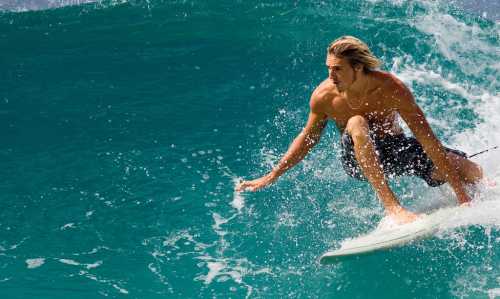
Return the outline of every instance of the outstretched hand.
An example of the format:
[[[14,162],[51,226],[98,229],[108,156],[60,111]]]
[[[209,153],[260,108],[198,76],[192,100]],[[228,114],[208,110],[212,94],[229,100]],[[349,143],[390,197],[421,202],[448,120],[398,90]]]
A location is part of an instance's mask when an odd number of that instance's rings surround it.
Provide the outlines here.
[[[272,183],[276,178],[270,174],[268,174],[258,179],[247,181],[243,181],[238,184],[235,189],[239,192],[242,191],[251,191],[253,192],[258,190]]]

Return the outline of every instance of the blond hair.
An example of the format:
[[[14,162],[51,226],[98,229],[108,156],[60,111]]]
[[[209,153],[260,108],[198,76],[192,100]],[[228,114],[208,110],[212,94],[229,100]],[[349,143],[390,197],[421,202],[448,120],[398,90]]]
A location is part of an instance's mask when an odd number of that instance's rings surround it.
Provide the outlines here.
[[[342,36],[331,43],[328,48],[328,54],[333,55],[339,58],[346,58],[352,67],[353,66],[361,64],[364,72],[369,72],[381,65],[380,60],[373,55],[369,48],[364,42],[359,39],[352,36]]]

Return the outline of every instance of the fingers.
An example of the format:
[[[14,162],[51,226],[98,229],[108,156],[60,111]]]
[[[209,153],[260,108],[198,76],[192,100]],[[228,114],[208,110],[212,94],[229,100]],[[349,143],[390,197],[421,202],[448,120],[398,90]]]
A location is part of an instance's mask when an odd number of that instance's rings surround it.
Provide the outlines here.
[[[239,192],[243,190],[244,190],[246,183],[246,181],[241,181],[243,182],[238,183],[235,189],[235,190]]]
[[[260,187],[253,181],[243,181],[239,183],[235,190],[239,192],[245,191],[249,191],[253,192],[259,189]]]
[[[253,192],[258,190],[268,185],[270,182],[266,175],[263,177],[249,181],[242,181],[236,186],[235,190],[239,192],[242,191],[249,191]]]
[[[261,188],[261,186],[252,185],[254,186],[250,186],[245,189],[252,192],[254,192]]]
[[[244,181],[240,182],[236,188],[236,191],[240,192],[243,191],[248,191],[246,190],[252,191],[254,191],[250,189],[252,188],[248,188],[251,186],[251,182],[249,181]]]

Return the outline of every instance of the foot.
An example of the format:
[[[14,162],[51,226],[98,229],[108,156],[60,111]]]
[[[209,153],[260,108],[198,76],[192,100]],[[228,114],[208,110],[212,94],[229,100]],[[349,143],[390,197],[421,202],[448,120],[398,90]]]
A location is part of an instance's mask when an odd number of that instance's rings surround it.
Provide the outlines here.
[[[420,218],[421,216],[412,212],[409,211],[400,206],[387,211],[387,218],[389,218],[394,224],[399,225],[410,223]]]

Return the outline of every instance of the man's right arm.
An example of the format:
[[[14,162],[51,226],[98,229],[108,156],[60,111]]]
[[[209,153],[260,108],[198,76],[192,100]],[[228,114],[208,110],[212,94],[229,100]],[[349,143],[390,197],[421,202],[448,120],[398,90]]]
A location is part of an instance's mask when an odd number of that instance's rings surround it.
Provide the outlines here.
[[[311,111],[309,114],[308,120],[305,126],[297,137],[293,141],[286,152],[277,165],[271,172],[272,176],[277,178],[278,177],[301,161],[308,153],[319,141],[323,130],[327,122],[326,116]]]
[[[327,115],[321,112],[318,101],[313,98],[310,104],[311,108],[307,122],[301,132],[293,141],[286,152],[271,172],[260,178],[254,180],[241,182],[236,189],[238,191],[242,191],[246,190],[253,191],[257,190],[270,184],[275,181],[278,177],[301,161],[307,154],[320,140],[321,134],[327,123]]]

